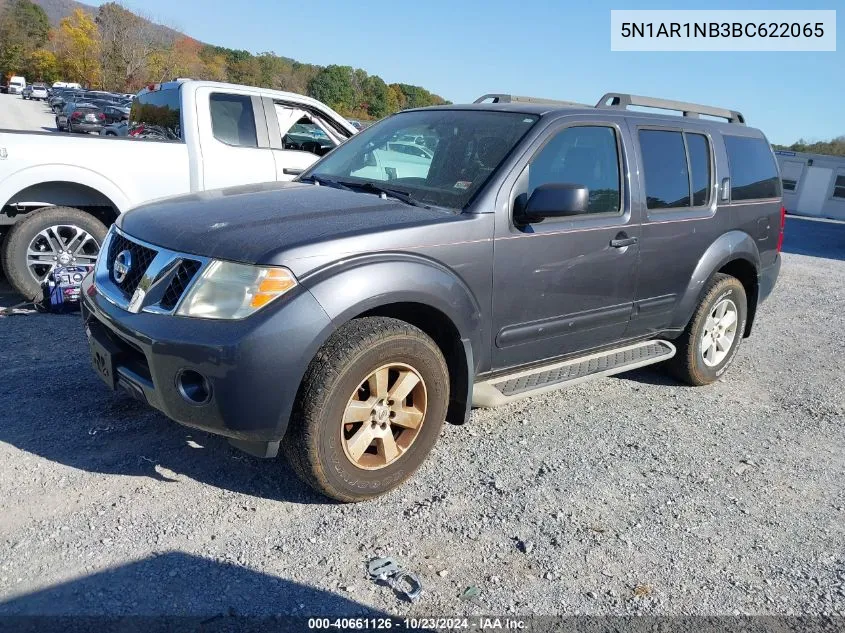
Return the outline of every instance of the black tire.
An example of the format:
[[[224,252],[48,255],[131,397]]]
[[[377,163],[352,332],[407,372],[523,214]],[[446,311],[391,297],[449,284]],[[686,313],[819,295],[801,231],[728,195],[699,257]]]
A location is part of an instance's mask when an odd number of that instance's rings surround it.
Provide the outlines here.
[[[445,418],[449,397],[449,373],[444,357],[434,341],[419,329],[405,322],[393,318],[373,317],[353,320],[340,328],[321,348],[309,366],[299,390],[288,430],[283,443],[283,450],[291,465],[300,478],[324,495],[342,502],[357,502],[381,495],[397,487],[411,476],[425,459],[438,438]],[[346,407],[359,385],[377,369],[389,363],[400,363],[412,367],[422,379],[427,394],[425,413],[413,443],[394,461],[375,470],[359,467],[348,457],[343,445],[342,433],[346,432],[341,424]]]
[[[679,380],[693,386],[701,386],[710,384],[720,378],[731,364],[737,353],[744,335],[747,317],[747,297],[743,286],[739,280],[729,275],[718,273],[712,279],[704,292],[702,298],[684,332],[675,342],[677,353],[667,364],[671,374]],[[709,367],[703,356],[703,339],[708,318],[716,307],[725,299],[732,301],[736,309],[736,327],[733,339],[723,359]]]
[[[39,299],[42,293],[39,282],[30,271],[27,265],[27,250],[30,244],[41,231],[55,225],[76,227],[85,231],[96,240],[98,245],[102,244],[107,232],[107,227],[89,213],[70,207],[49,207],[28,213],[13,226],[5,238],[0,255],[3,270],[12,287],[27,299]]]

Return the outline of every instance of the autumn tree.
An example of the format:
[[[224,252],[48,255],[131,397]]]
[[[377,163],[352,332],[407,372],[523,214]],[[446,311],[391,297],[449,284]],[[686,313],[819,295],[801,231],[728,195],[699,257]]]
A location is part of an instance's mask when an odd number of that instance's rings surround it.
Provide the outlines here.
[[[56,81],[59,77],[59,70],[58,61],[55,54],[49,50],[41,48],[34,51],[30,54],[27,64],[27,72],[33,79],[50,83]]]
[[[99,30],[101,43],[101,64],[103,71],[103,81],[106,88],[124,91],[138,88],[145,83],[147,66],[155,53],[167,48],[167,43],[163,41],[160,29],[152,22],[126,9],[114,2],[109,2],[100,6],[96,19],[96,24]]]
[[[54,42],[59,68],[67,80],[80,82],[90,87],[101,85],[100,44],[100,37],[97,25],[90,15],[80,9],[76,9],[73,14],[61,20]]]

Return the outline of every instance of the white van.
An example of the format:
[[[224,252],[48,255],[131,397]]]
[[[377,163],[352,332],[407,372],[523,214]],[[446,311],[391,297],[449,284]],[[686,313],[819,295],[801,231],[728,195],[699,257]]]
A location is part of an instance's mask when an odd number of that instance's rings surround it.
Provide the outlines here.
[[[20,94],[26,86],[26,81],[24,77],[18,76],[12,76],[9,81],[8,88],[8,94]]]
[[[81,84],[74,82],[67,82],[57,81],[52,84],[52,88],[62,88],[81,89]]]

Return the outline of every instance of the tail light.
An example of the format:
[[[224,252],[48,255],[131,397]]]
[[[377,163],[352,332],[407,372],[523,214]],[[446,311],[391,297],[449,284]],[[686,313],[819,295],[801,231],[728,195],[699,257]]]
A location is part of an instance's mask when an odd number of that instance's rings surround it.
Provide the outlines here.
[[[780,215],[780,227],[778,239],[777,244],[777,252],[780,253],[782,249],[784,239],[784,235],[786,215],[786,209],[782,205]]]
[[[71,116],[72,119],[79,119],[83,117],[83,115],[82,113],[78,111],[74,111]]]
[[[97,114],[97,118],[100,120],[105,120],[105,114],[101,112]]]

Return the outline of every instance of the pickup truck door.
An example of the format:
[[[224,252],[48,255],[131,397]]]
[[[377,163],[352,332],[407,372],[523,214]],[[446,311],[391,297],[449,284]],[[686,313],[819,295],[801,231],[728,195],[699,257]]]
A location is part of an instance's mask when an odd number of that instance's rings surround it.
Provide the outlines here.
[[[264,107],[269,137],[269,142],[275,161],[276,179],[280,181],[289,181],[301,173],[326,153],[342,142],[346,138],[326,123],[315,113],[306,111],[295,104],[276,101],[270,98],[264,98]]]
[[[637,276],[639,220],[627,182],[628,166],[628,131],[622,120],[604,116],[568,124],[566,118],[554,123],[531,145],[525,162],[504,185],[499,195],[507,214],[497,216],[494,253],[492,369],[497,370],[586,351],[592,348],[609,345],[622,339],[631,316]],[[574,183],[586,186],[590,192],[589,213],[522,225],[514,222],[514,208],[523,203],[537,186],[549,183]]]
[[[247,94],[218,91],[212,88],[205,88],[198,92],[197,118],[200,132],[199,136],[202,155],[203,189],[210,189],[276,180],[275,162],[267,142],[267,128],[265,123],[261,98]]]

